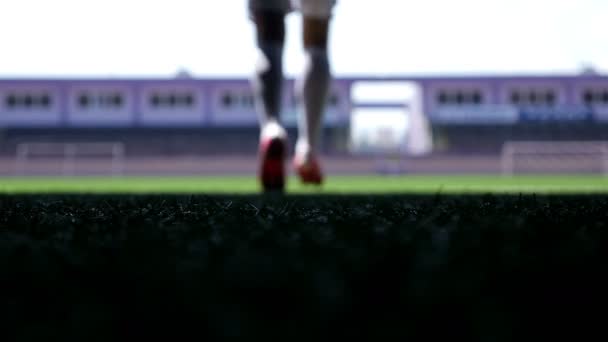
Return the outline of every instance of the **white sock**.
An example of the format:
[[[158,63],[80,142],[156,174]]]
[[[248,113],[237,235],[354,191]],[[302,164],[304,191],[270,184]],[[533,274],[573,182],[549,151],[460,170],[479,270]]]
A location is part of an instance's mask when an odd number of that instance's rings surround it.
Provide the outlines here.
[[[278,137],[282,139],[287,139],[287,134],[284,128],[276,121],[276,120],[272,119],[261,125],[260,136],[261,140]]]
[[[305,137],[299,137],[296,143],[295,148],[295,155],[299,160],[305,164],[311,161],[312,157],[313,157],[314,153],[309,143]]]
[[[319,146],[320,131],[328,93],[331,76],[327,50],[319,48],[309,48],[305,50],[306,56],[306,65],[301,78],[296,84],[296,95],[298,99],[298,141],[296,145],[296,152],[299,156],[301,152],[307,158],[317,153]]]

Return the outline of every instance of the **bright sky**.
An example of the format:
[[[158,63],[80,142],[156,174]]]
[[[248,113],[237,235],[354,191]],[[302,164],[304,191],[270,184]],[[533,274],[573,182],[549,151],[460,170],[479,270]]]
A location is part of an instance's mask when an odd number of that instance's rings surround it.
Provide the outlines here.
[[[608,71],[608,39],[606,24],[608,16],[608,0],[339,0],[332,28],[330,52],[335,75],[421,73],[425,74],[456,73],[462,74],[491,73],[578,72],[583,64],[592,64],[599,70]],[[247,17],[246,0],[0,0],[0,76],[172,76],[182,67],[197,76],[245,76],[250,74],[254,57],[253,28]],[[300,37],[299,16],[291,15],[288,20],[288,35],[285,58],[286,72],[292,76],[299,71],[302,63]]]

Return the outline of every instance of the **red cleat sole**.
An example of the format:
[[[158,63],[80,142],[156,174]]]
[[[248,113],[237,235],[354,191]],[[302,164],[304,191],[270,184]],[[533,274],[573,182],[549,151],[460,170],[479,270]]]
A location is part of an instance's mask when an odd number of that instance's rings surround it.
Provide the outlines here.
[[[261,158],[260,165],[260,180],[264,191],[283,191],[285,187],[285,166],[286,148],[284,140],[279,138],[269,139],[269,141],[261,146],[260,157]]]
[[[323,177],[322,172],[319,165],[317,161],[314,161],[308,165],[302,165],[294,160],[294,167],[296,171],[299,176],[301,183],[305,184],[316,185],[320,186],[323,182]]]

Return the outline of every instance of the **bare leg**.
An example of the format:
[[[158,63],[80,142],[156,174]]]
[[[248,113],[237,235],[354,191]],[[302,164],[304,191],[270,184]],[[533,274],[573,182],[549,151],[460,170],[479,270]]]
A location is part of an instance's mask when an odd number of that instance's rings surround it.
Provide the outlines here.
[[[327,50],[330,18],[324,19],[304,17],[303,22],[303,39],[306,58],[306,65],[302,76],[296,86],[296,91],[300,108],[298,120],[299,134],[295,152],[302,158],[307,159],[316,154],[319,146],[320,131],[328,93],[331,76]]]

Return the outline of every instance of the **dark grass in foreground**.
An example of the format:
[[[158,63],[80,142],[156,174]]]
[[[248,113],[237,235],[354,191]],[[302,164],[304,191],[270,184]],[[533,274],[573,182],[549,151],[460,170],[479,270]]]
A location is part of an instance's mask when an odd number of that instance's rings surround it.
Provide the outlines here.
[[[470,196],[289,196],[278,198],[247,196],[6,195],[0,197],[0,306],[3,340],[132,341],[145,335],[172,341],[184,337],[222,339],[233,337],[268,338],[295,341],[359,337],[369,340],[416,337],[495,341],[570,335],[579,339],[591,331],[600,331],[608,281],[608,196]]]

